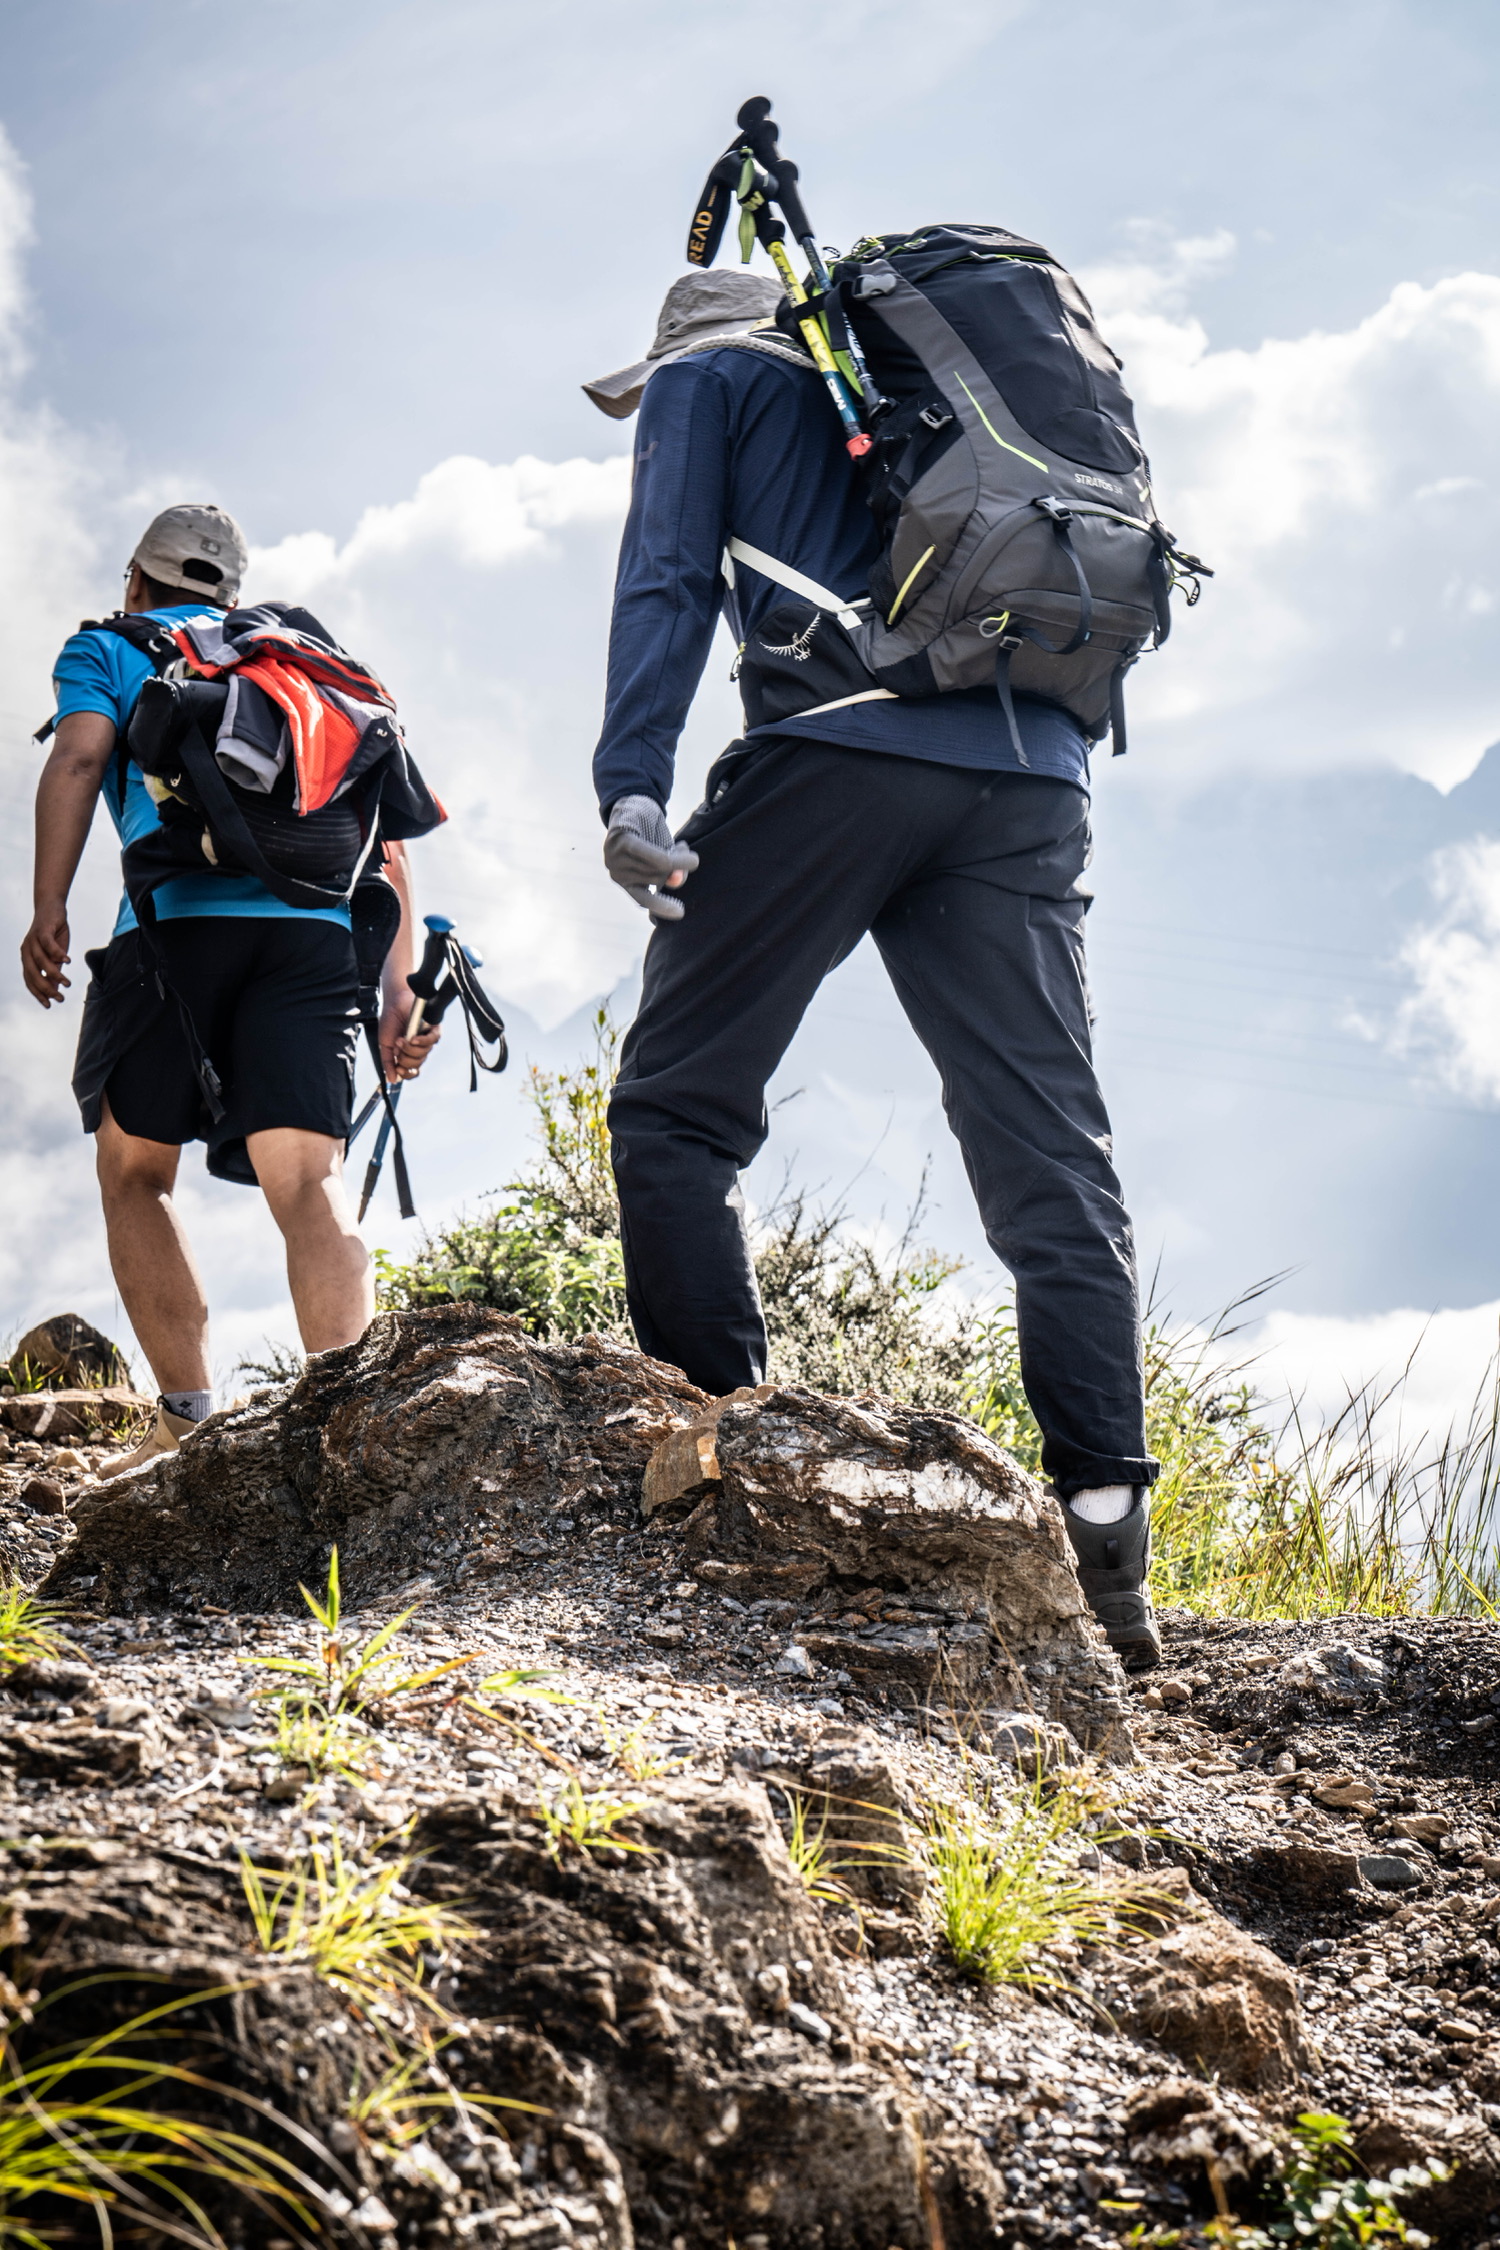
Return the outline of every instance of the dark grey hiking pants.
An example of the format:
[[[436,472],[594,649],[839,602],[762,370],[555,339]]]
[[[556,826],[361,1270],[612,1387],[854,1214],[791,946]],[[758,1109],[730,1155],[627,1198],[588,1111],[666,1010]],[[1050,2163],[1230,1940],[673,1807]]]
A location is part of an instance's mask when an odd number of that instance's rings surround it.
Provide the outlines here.
[[[1154,1477],[1145,1446],[1138,1303],[1131,1227],[1111,1161],[1109,1124],[1092,1067],[1079,880],[1089,855],[1088,798],[1070,782],[980,771],[785,737],[731,749],[711,772],[705,801],[680,833],[701,856],[684,889],[685,919],[656,925],[647,951],[641,1007],[627,1038],[610,1114],[631,1316],[641,1346],[716,1395],[764,1379],[766,1340],[737,1181],[768,1135],[764,1090],[822,979],[871,932],[912,1026],[934,1060],[990,1245],[1015,1278],[1023,1383],[1045,1437],[1045,1467],[1062,1491]]]

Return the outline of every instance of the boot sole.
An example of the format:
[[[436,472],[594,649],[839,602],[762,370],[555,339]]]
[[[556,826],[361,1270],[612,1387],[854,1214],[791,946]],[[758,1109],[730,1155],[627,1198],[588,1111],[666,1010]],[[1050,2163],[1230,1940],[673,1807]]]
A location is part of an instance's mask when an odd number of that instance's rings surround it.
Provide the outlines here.
[[[1106,1635],[1110,1648],[1119,1658],[1127,1673],[1134,1674],[1145,1672],[1158,1667],[1162,1659],[1162,1644],[1155,1635],[1144,1633],[1113,1635],[1106,1629]]]

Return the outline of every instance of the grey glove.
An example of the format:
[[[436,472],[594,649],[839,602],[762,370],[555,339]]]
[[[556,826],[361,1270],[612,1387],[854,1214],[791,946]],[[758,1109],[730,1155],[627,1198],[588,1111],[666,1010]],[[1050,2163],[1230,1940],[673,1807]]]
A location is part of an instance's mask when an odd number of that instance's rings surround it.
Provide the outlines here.
[[[619,799],[611,809],[603,855],[610,877],[655,919],[674,920],[682,918],[685,908],[672,891],[665,888],[666,879],[674,873],[690,874],[699,864],[698,855],[685,845],[675,844],[664,812],[654,799],[640,794]]]

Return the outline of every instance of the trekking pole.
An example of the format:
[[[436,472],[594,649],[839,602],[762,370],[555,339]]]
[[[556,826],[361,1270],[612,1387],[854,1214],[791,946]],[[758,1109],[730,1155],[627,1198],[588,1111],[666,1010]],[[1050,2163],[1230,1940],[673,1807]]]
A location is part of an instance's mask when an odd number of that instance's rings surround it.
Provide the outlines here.
[[[452,920],[439,914],[423,917],[428,933],[421,962],[406,980],[414,996],[404,1035],[410,1040],[424,1028],[438,1025],[455,999],[462,1005],[469,1034],[471,1060],[471,1092],[477,1086],[476,1065],[497,1073],[505,1068],[507,1056],[503,1023],[473,973],[482,965],[482,956],[457,941]],[[356,1220],[362,1223],[377,1186],[403,1086],[400,1082],[386,1090],[389,1096],[365,1177]],[[481,1064],[475,1048],[475,1020],[484,1043],[497,1047],[496,1061]],[[382,1098],[382,1088],[378,1085],[351,1133],[351,1140]]]
[[[799,192],[800,167],[779,153],[777,127],[770,114],[772,105],[768,97],[754,97],[742,106],[736,117],[751,150],[768,175],[768,192],[779,207],[808,260],[809,274],[821,296],[829,296],[833,285]],[[845,352],[853,368],[866,417],[875,417],[890,404],[875,384],[852,326],[839,314],[842,339],[837,348]]]
[[[690,264],[711,266],[721,239],[731,193],[742,207],[741,238],[743,255],[748,262],[750,244],[758,238],[775,266],[794,308],[805,305],[808,293],[795,272],[785,247],[785,228],[769,209],[775,183],[749,145],[735,144],[720,158],[711,172],[690,229],[687,254]],[[846,449],[852,458],[861,458],[872,445],[814,310],[799,314],[798,326],[844,426]],[[763,117],[769,114],[770,103],[762,98],[742,108],[741,117],[764,104]]]
[[[425,1020],[438,1021],[448,1000],[456,990],[450,971],[445,977],[449,939],[454,925],[450,919],[439,914],[423,917],[428,933],[420,965],[406,980],[414,996],[404,1035],[408,1040],[418,1035]],[[385,1111],[366,1171],[356,1223],[362,1223],[378,1183],[403,1088],[400,1082],[390,1089]],[[379,1084],[360,1121],[361,1125],[383,1092]],[[446,999],[438,1000],[445,983],[451,988]]]

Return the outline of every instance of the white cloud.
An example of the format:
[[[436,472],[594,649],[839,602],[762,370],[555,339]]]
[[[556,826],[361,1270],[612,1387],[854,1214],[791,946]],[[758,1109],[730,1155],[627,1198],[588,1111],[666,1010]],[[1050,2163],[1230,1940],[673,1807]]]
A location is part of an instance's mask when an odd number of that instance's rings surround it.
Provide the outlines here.
[[[1385,762],[1451,786],[1500,734],[1500,654],[1489,618],[1500,584],[1490,492],[1500,488],[1500,276],[1469,272],[1426,288],[1406,282],[1355,328],[1217,352],[1185,303],[1195,282],[1224,261],[1223,235],[1138,254],[1083,278],[1136,397],[1164,518],[1217,572],[1192,616],[1180,612],[1170,649],[1142,664],[1132,683],[1141,752],[1190,776],[1227,761],[1303,771]]]
[[[1429,1312],[1409,1307],[1358,1318],[1284,1312],[1272,1313],[1249,1340],[1248,1351],[1256,1354],[1250,1377],[1275,1410],[1299,1401],[1309,1431],[1336,1419],[1350,1398],[1369,1387],[1374,1400],[1386,1399],[1375,1426],[1389,1448],[1424,1432],[1437,1441],[1450,1430],[1463,1431],[1477,1402],[1487,1406],[1500,1336],[1500,1302]]]
[[[1481,836],[1432,854],[1427,873],[1438,902],[1437,916],[1406,939],[1401,956],[1415,989],[1401,1006],[1387,1039],[1395,1052],[1427,1063],[1461,1094],[1489,1101],[1500,1098],[1500,841]]]

